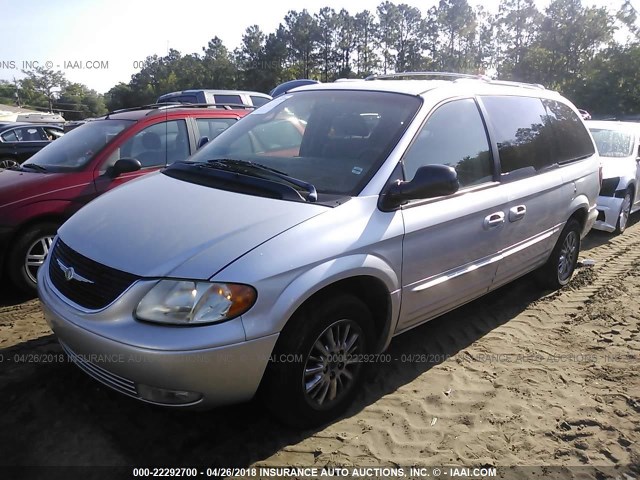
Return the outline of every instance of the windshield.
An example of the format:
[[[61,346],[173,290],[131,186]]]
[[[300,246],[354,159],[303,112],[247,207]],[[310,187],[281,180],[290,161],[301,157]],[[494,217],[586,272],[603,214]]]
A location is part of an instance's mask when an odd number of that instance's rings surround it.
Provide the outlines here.
[[[613,157],[618,158],[631,156],[633,153],[633,143],[634,139],[631,133],[622,131],[605,129],[589,128],[594,139],[600,156],[603,157]]]
[[[193,156],[189,161],[203,163],[215,160],[227,160],[249,162],[275,170],[299,181],[313,185],[319,194],[351,196],[357,195],[388,155],[402,135],[421,104],[419,97],[393,93],[325,90],[321,91],[301,92],[285,95],[264,105],[228,129]]]
[[[110,141],[127,127],[136,122],[131,120],[96,120],[84,124],[70,131],[32,156],[28,161],[24,162],[23,166],[34,165],[42,167],[48,171],[59,172],[77,170],[85,166],[93,157],[99,151]]]

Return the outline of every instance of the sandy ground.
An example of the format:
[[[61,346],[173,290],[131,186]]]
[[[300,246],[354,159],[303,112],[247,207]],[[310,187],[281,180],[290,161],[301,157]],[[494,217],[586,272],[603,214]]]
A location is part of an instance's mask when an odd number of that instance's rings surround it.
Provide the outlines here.
[[[618,466],[640,479],[640,222],[618,237],[592,231],[585,241],[582,257],[595,260],[594,267],[581,267],[569,287],[557,293],[541,292],[529,276],[393,340],[388,352],[390,361],[377,364],[368,372],[366,388],[346,417],[318,430],[297,432],[278,425],[256,402],[202,413],[180,412],[144,405],[101,386],[74,366],[61,360],[61,350],[43,319],[37,300],[25,300],[8,291],[0,299],[0,465],[69,465],[334,466],[454,465],[471,466]],[[578,469],[568,469],[547,478],[578,478]],[[584,478],[604,478],[592,472]]]

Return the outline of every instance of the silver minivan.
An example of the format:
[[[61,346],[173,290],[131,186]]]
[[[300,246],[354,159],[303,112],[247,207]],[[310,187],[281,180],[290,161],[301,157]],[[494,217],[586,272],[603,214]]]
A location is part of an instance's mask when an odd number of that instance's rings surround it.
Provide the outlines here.
[[[540,87],[462,76],[417,74],[410,79],[376,77],[369,80],[301,86],[254,111],[188,159],[107,193],[82,209],[60,228],[51,253],[39,272],[38,287],[47,320],[67,354],[89,375],[128,396],[159,405],[202,408],[248,400],[258,394],[281,420],[305,427],[326,422],[343,413],[359,390],[364,370],[394,337],[533,270],[548,288],[560,288],[570,280],[577,262],[581,239],[596,221],[596,201],[601,182],[595,145],[575,107],[560,95]]]

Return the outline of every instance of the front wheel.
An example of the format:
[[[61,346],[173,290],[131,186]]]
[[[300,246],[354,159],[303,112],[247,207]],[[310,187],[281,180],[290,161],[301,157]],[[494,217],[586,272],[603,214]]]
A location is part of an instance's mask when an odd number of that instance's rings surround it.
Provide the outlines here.
[[[279,420],[294,427],[310,427],[322,424],[337,418],[348,408],[358,391],[363,379],[364,367],[363,359],[373,344],[373,323],[370,311],[362,301],[352,295],[339,295],[325,298],[323,302],[315,302],[296,314],[282,332],[265,375],[263,391],[267,405]]]
[[[58,227],[57,223],[47,222],[32,226],[20,234],[10,250],[7,265],[9,277],[15,285],[26,293],[32,294],[36,294],[37,272],[44,262],[51,248]]]
[[[616,227],[616,233],[621,234],[625,231],[628,223],[632,202],[632,194],[630,190],[627,190],[623,199]]]
[[[570,280],[577,265],[581,242],[580,237],[581,227],[579,222],[574,219],[570,219],[565,226],[547,262],[538,272],[538,279],[544,287],[556,290],[567,284]]]

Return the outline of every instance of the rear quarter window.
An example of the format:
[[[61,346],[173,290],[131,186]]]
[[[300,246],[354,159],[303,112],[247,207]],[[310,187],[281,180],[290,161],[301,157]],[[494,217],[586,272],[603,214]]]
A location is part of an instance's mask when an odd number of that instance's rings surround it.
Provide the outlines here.
[[[482,97],[482,102],[486,109],[493,127],[494,139],[498,147],[502,176],[508,176],[513,174],[522,175],[533,174],[558,162],[553,154],[553,133],[547,113],[541,99],[532,97],[506,96]]]
[[[269,102],[270,100],[271,99],[263,97],[257,96],[255,96],[251,95],[250,97],[254,106],[259,107]]]
[[[554,134],[554,154],[559,163],[568,162],[584,158],[593,155],[595,152],[590,136],[583,122],[573,110],[568,106],[558,101],[544,99],[543,103],[546,109]]]
[[[231,108],[243,108],[242,106],[244,103],[239,95],[219,95],[214,95],[216,105],[217,104],[230,104],[236,106]]]

